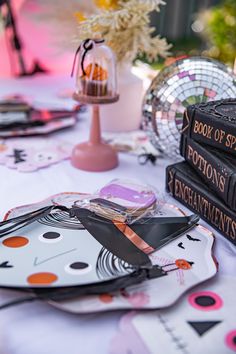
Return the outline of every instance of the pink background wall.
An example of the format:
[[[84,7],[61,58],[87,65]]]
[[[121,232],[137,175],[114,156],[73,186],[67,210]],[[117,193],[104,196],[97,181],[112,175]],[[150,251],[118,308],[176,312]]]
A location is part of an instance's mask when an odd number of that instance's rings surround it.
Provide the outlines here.
[[[31,1],[28,5],[26,0],[12,0],[12,5],[14,9],[17,21],[18,31],[24,45],[24,57],[26,60],[27,68],[28,70],[32,69],[32,64],[34,59],[39,60],[41,64],[45,67],[52,73],[59,73],[70,74],[73,58],[73,53],[63,53],[62,50],[57,48],[53,42],[55,42],[55,37],[53,37],[49,28],[48,25],[32,19],[32,15],[37,11],[37,5],[32,5]],[[0,33],[0,77],[7,77],[12,76],[6,42],[6,35],[4,33]],[[14,62],[18,63],[15,59]]]

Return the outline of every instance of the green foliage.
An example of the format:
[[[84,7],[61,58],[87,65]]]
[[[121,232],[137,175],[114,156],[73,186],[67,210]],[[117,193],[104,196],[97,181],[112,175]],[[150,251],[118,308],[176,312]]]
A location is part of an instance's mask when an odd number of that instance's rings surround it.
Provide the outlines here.
[[[236,0],[224,0],[222,4],[214,8],[209,11],[206,17],[206,34],[209,41],[210,47],[208,54],[222,61],[232,64],[236,56]]]

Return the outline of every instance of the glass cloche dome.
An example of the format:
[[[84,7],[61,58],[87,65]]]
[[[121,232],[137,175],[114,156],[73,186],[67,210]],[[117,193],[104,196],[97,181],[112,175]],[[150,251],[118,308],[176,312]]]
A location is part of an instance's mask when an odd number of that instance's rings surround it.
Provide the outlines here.
[[[119,97],[118,92],[117,85],[116,62],[115,57],[111,49],[106,45],[104,39],[88,39],[83,41],[77,51],[78,59],[78,64],[76,78],[76,90],[75,94],[77,99],[81,102],[92,103],[109,103],[117,101]]]
[[[89,141],[77,144],[72,151],[71,162],[74,167],[88,171],[105,171],[115,168],[118,164],[118,157],[116,151],[108,144],[104,143],[101,136],[100,119],[100,105],[112,103],[118,101],[119,97],[117,86],[116,67],[116,62],[115,57],[111,49],[105,45],[104,40],[100,39],[88,39],[82,42],[76,52],[72,70],[72,76],[74,71],[77,55],[78,57],[78,64],[76,78],[76,86],[73,98],[78,102],[92,105],[92,120],[89,137]]]

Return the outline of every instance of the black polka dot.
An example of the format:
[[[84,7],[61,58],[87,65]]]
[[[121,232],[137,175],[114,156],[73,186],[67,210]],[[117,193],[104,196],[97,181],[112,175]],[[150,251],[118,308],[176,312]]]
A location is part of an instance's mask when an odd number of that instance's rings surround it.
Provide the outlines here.
[[[216,302],[215,299],[210,296],[198,296],[195,300],[196,304],[200,305],[198,306],[206,307],[215,305]]]
[[[47,232],[43,234],[43,238],[51,240],[49,239],[56,239],[60,237],[60,234],[56,232]]]
[[[76,270],[86,269],[89,265],[87,263],[81,262],[75,262],[71,264],[70,263],[70,268]]]
[[[235,346],[236,344],[236,336],[234,336],[232,341]]]

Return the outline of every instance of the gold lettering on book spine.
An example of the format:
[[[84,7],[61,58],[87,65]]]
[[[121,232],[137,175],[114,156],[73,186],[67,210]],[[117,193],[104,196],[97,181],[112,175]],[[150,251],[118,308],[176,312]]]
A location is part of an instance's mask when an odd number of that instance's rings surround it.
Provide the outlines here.
[[[207,160],[196,150],[190,145],[188,143],[187,148],[186,159],[199,171],[210,181],[223,193],[225,192],[226,177],[220,173],[221,172],[214,167],[213,167],[211,163]]]
[[[232,150],[236,151],[236,136],[232,135],[233,134],[228,134],[226,138],[225,146],[231,149]]]
[[[211,224],[216,226],[219,230],[226,234],[231,239],[235,240],[236,236],[236,221],[232,219],[229,215],[226,214],[203,196],[179,179],[175,177],[174,186],[174,197],[180,200],[184,201],[185,204],[189,206],[193,209],[199,214],[207,219]]]
[[[233,135],[229,133],[227,135],[225,130],[217,128],[211,125],[196,119],[193,121],[192,128],[190,126],[190,118],[189,118],[187,110],[185,110],[183,117],[183,127],[181,131],[181,133],[183,133],[189,129],[189,127],[190,127],[193,133],[202,136],[207,140],[212,140],[219,144],[219,145],[223,145],[231,150],[236,151],[236,135]],[[157,129],[154,130],[157,131]]]
[[[212,136],[213,126],[207,124],[197,120],[195,120],[194,123],[193,128],[193,132],[196,134],[201,135],[210,140],[212,139]]]

